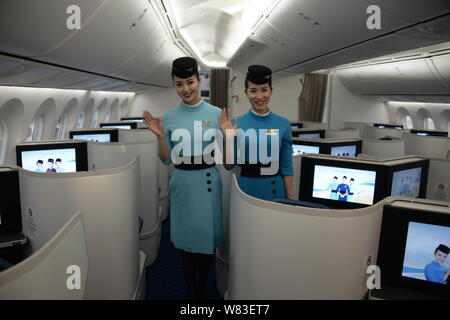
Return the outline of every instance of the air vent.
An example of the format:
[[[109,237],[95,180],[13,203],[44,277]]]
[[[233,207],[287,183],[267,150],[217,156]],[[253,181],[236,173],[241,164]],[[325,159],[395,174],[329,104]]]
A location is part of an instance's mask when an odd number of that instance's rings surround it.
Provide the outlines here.
[[[317,21],[304,14],[303,12],[298,12],[298,15],[302,17],[305,20],[315,26],[320,27],[321,27],[321,24]]]
[[[138,18],[134,21],[130,27],[130,31],[131,30],[135,29],[137,25],[138,25],[145,15],[147,13],[148,9],[149,8],[145,8]]]

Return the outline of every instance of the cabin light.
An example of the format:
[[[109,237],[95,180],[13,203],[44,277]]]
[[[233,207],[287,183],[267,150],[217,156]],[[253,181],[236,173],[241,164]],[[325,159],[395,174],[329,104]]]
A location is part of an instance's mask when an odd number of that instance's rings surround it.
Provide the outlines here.
[[[177,9],[177,0],[171,0],[169,3],[174,16],[177,27],[177,31],[192,50],[194,54],[200,61],[204,65],[211,68],[222,68],[226,67],[228,61],[238,50],[249,36],[252,35],[259,26],[282,0],[248,0],[243,10],[240,18],[242,25],[242,29],[238,33],[225,30],[219,30],[225,33],[220,37],[224,39],[224,45],[227,49],[225,53],[210,52],[210,50],[202,50],[201,45],[192,39],[197,39],[202,38],[197,29],[195,36],[190,36],[188,32],[189,26],[180,26],[180,21],[183,21],[182,12]],[[212,30],[205,30],[205,33],[210,33]],[[240,3],[239,8],[244,7]],[[209,15],[209,13],[205,13],[202,15]],[[283,42],[282,46],[286,46]]]
[[[205,58],[204,54],[202,54],[198,47],[188,34],[184,29],[179,29],[180,34],[182,35],[184,39],[188,42],[195,54],[199,59],[202,64],[209,68],[224,68],[226,67],[226,63],[223,59],[223,61],[219,61],[209,60]]]

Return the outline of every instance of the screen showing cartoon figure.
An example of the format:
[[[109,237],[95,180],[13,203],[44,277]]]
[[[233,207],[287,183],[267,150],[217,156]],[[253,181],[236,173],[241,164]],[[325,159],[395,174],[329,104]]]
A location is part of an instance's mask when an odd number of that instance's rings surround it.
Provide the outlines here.
[[[370,205],[373,204],[374,198],[376,175],[375,171],[353,169],[327,166],[316,165],[314,170],[313,191],[313,197],[318,198],[325,199]]]
[[[293,149],[293,155],[309,154],[319,154],[320,152],[320,147],[318,146],[300,145],[294,145],[296,144],[292,145]]]
[[[409,222],[408,229],[407,239],[403,264],[402,276],[405,277],[447,285],[448,284],[450,271],[448,257],[450,250],[450,227],[414,222]]]
[[[336,146],[331,148],[331,155],[349,157],[356,157],[356,145],[349,145],[347,146]]]
[[[320,138],[320,133],[307,133],[303,134],[299,134],[298,137],[301,138]]]
[[[22,151],[22,167],[27,170],[36,172],[45,173],[53,173],[76,172],[76,152],[75,148],[69,148],[67,149],[58,149],[42,150],[26,151]]]
[[[85,134],[73,135],[73,139],[84,140],[95,142],[111,142],[111,139],[110,134],[106,133],[107,134]]]
[[[391,196],[413,197],[415,198],[419,197],[421,181],[422,168],[416,168],[398,171],[393,173],[393,178]]]

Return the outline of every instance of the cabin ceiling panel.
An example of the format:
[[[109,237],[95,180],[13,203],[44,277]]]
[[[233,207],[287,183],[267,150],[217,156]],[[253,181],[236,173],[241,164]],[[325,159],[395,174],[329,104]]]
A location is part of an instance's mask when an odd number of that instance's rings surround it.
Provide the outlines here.
[[[338,70],[336,72],[338,76],[350,90],[359,94],[385,94],[396,95],[400,94],[431,95],[445,95],[450,94],[450,91],[433,69],[429,59],[419,59],[387,63],[383,63]]]
[[[362,0],[366,2],[366,6],[373,5],[377,5],[384,11],[390,14],[390,15],[398,17],[409,22],[417,22],[433,18],[444,14],[445,12],[450,13],[450,1],[446,0],[432,0],[422,1],[400,0]]]
[[[450,89],[450,54],[446,54],[446,55],[432,57],[431,59],[436,68],[436,73],[437,71],[449,89]]]
[[[45,52],[56,46],[64,40],[78,32],[77,30],[69,30],[66,23],[69,16],[66,12],[67,8],[71,5],[77,4],[81,10],[81,20],[82,26],[89,21],[99,8],[108,1],[105,0],[74,1],[72,0],[0,0],[0,51],[22,57],[27,57],[41,55]]]
[[[450,1],[415,1],[411,10],[408,5],[410,1],[391,1],[387,9],[381,4],[382,30],[370,30],[365,26],[369,15],[365,12],[369,5],[367,1],[359,0],[349,0],[337,1],[317,0],[313,1],[301,0],[299,1],[282,1],[271,14],[266,21],[261,24],[260,28],[266,28],[265,35],[268,29],[268,23],[276,33],[268,38],[263,36],[257,38],[264,53],[258,53],[245,46],[246,42],[238,51],[229,62],[229,66],[244,71],[245,66],[252,63],[254,54],[259,63],[270,65],[274,65],[273,70],[278,71],[286,68],[290,71],[310,72],[375,57],[436,44],[450,39],[450,15],[409,27],[413,24],[442,15],[450,10]],[[283,39],[289,39],[291,43],[289,53],[284,54],[283,49],[276,44],[283,43]],[[397,15],[396,12],[403,11],[412,11],[404,15]]]
[[[301,0],[299,1],[282,1],[276,9],[268,19],[268,21],[283,34],[294,39],[302,46],[307,46],[310,51],[308,55],[309,58],[319,55],[325,52],[348,46],[361,41],[369,39],[394,30],[405,25],[406,22],[398,18],[382,12],[382,26],[381,30],[369,30],[366,25],[369,16],[366,12],[368,5],[360,0],[342,0],[338,1],[320,0],[308,1],[310,0]]]
[[[136,53],[153,33],[159,22],[148,1],[144,0],[128,0],[126,1],[108,1],[91,21],[72,37],[50,52],[41,56],[32,57],[39,60],[98,73],[109,74],[115,69]]]

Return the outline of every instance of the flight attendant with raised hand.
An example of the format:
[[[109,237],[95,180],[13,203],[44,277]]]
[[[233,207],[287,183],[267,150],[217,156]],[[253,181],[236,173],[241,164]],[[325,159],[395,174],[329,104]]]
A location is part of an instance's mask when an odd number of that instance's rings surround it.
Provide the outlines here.
[[[234,159],[233,164],[238,163],[241,167],[241,173],[238,179],[239,186],[246,193],[254,197],[266,200],[272,200],[276,198],[284,198],[295,199],[293,187],[292,133],[289,120],[274,113],[268,108],[272,94],[272,70],[264,66],[253,65],[248,68],[248,72],[245,81],[245,92],[252,108],[246,113],[229,122],[228,114],[223,113],[220,120],[222,132],[233,131],[230,123],[238,127],[233,155],[225,155],[227,159]],[[260,158],[261,154],[267,155],[271,162],[264,165],[265,160]],[[273,153],[272,142],[277,141],[277,147]],[[226,159],[226,167],[229,169],[233,166]],[[249,131],[256,131],[256,141]],[[267,171],[268,167],[276,168],[275,172],[271,169]],[[244,138],[239,139],[240,133]],[[227,141],[231,135],[227,134]]]
[[[172,77],[176,92],[183,102],[177,107],[167,112],[162,119],[154,117],[147,111],[143,112],[147,127],[158,137],[159,155],[162,161],[166,164],[175,163],[175,168],[170,183],[170,204],[171,240],[175,247],[182,250],[182,264],[188,291],[188,299],[206,299],[206,285],[212,257],[216,248],[223,245],[222,212],[222,181],[214,163],[205,159],[211,159],[211,152],[203,154],[206,147],[217,137],[213,136],[209,141],[203,141],[203,133],[209,129],[221,130],[217,121],[222,110],[203,101],[199,95],[200,79],[196,60],[189,57],[178,58],[173,62]],[[199,278],[197,282],[197,271],[199,271]],[[186,147],[180,148],[180,143]]]

